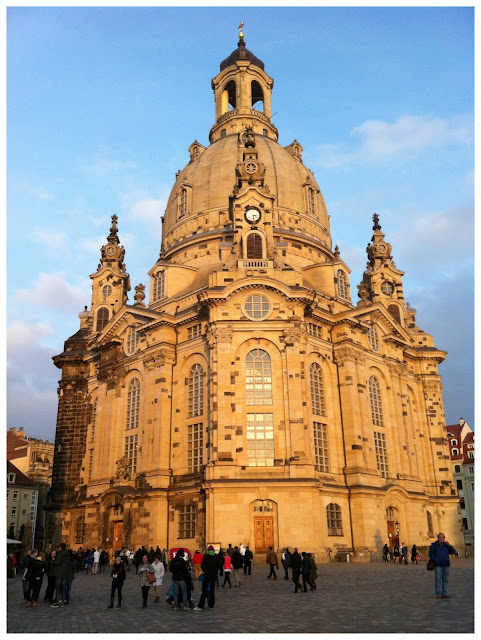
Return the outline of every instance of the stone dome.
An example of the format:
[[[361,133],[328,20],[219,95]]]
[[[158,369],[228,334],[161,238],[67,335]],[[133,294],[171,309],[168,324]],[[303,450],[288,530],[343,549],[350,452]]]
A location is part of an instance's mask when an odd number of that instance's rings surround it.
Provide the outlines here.
[[[238,48],[231,53],[227,58],[220,63],[220,71],[234,64],[239,60],[246,60],[250,62],[254,65],[264,70],[264,63],[258,58],[249,50],[245,47],[245,43],[243,41],[239,41]]]
[[[229,135],[219,139],[203,151],[196,160],[190,162],[178,175],[168,201],[164,218],[163,235],[164,240],[178,223],[178,193],[183,185],[189,185],[191,196],[189,218],[215,211],[228,211],[230,199],[236,184],[236,167],[242,160],[242,154],[245,149],[239,144],[237,135]],[[273,210],[301,215],[295,228],[301,230],[303,218],[320,224],[319,231],[319,241],[330,248],[329,222],[325,202],[311,171],[285,148],[269,138],[257,134],[255,147],[258,154],[258,161],[265,165],[265,182],[273,199]],[[312,185],[317,194],[316,216],[307,216],[306,182]]]

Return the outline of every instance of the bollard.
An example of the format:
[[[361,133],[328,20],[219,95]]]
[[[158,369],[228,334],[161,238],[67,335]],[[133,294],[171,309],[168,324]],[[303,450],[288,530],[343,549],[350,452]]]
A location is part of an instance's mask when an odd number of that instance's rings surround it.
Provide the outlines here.
[[[349,563],[350,563],[350,555],[348,552],[346,555],[346,562]]]

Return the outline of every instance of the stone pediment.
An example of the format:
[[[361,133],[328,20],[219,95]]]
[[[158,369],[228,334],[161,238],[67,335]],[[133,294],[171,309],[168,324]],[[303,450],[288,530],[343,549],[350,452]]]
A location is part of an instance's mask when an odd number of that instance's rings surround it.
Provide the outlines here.
[[[408,345],[413,345],[413,340],[407,330],[394,320],[387,310],[380,304],[375,304],[369,307],[358,308],[343,312],[335,317],[339,321],[346,319],[358,320],[365,323],[376,322],[382,330],[384,340],[389,339]]]
[[[96,338],[94,343],[99,344],[113,340],[123,334],[128,327],[141,327],[159,319],[160,315],[159,312],[154,311],[144,308],[138,308],[131,306],[125,306],[116,314],[115,314]]]

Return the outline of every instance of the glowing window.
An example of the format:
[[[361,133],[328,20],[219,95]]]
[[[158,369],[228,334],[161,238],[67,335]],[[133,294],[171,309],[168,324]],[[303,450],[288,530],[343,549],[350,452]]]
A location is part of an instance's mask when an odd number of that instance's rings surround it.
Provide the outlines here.
[[[137,379],[132,379],[129,385],[127,400],[127,405],[126,428],[128,430],[137,428],[139,425],[139,415],[140,393],[140,381]]]
[[[271,360],[269,355],[265,350],[257,349],[248,353],[246,359],[246,405],[272,405],[272,381]]]
[[[268,314],[270,310],[270,305],[268,299],[261,295],[252,295],[247,298],[244,307],[246,315],[252,319],[260,319],[265,318]]]
[[[200,364],[196,364],[191,368],[188,381],[189,391],[189,400],[188,417],[190,418],[203,415],[203,369]]]
[[[372,421],[375,425],[379,426],[383,426],[383,417],[381,397],[380,387],[379,383],[375,377],[371,376],[369,379],[369,394],[371,410]]]

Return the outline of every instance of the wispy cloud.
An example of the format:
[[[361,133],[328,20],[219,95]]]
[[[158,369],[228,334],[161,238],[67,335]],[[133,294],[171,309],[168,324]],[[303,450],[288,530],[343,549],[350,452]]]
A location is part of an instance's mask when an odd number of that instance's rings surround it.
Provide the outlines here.
[[[43,187],[27,183],[23,183],[21,188],[23,192],[27,194],[40,201],[53,201],[55,198],[54,194],[49,191]]]
[[[16,291],[15,300],[19,303],[30,304],[69,313],[72,312],[79,312],[90,299],[90,292],[77,285],[70,285],[64,273],[55,273],[51,274],[39,273],[37,281],[32,289],[25,289]]]
[[[37,227],[32,232],[32,240],[49,252],[49,255],[63,259],[66,258],[70,258],[72,254],[69,241],[65,233],[51,228]]]
[[[138,168],[135,162],[121,158],[119,153],[105,147],[101,147],[98,151],[94,153],[91,159],[81,164],[80,169],[85,172],[92,174],[100,178],[113,174],[128,170],[133,170]]]
[[[331,144],[321,145],[320,150],[319,164],[324,168],[333,169],[353,165],[374,164],[392,160],[396,158],[408,158],[427,150],[456,145],[466,145],[471,144],[473,137],[473,119],[469,116],[458,116],[449,120],[440,118],[432,118],[425,116],[402,116],[395,122],[391,123],[378,120],[368,120],[351,130],[352,144]]]

